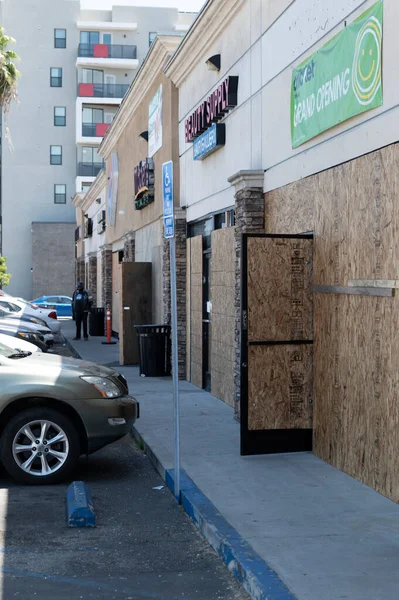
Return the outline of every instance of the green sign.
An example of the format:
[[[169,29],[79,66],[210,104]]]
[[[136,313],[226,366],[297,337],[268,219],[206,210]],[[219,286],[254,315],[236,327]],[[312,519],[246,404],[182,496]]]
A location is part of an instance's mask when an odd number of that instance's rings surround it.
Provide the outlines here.
[[[295,148],[325,131],[354,116],[383,104],[382,81],[382,38],[383,4],[381,0],[360,16],[293,71],[291,89],[291,129],[292,147]]]

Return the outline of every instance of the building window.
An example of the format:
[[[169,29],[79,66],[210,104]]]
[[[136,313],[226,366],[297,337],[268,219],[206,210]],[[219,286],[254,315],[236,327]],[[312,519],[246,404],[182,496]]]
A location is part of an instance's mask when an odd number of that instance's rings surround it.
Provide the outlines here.
[[[55,185],[54,186],[54,203],[57,204],[66,204],[66,185],[64,184],[57,184]]]
[[[94,124],[103,123],[104,121],[104,113],[103,109],[89,108],[83,108],[82,114],[82,118],[83,124]]]
[[[62,68],[51,68],[50,71],[50,83],[51,87],[62,87]]]
[[[66,107],[54,107],[54,125],[57,126],[66,126]]]
[[[157,32],[149,32],[149,46],[150,48],[152,44],[155,40],[158,34]]]
[[[100,37],[99,32],[89,31],[82,31],[80,34],[80,44],[86,45],[90,45],[99,44]]]
[[[54,47],[57,48],[66,48],[66,30],[64,29],[55,29],[54,32]]]
[[[102,84],[104,79],[104,73],[102,70],[90,69],[83,69],[82,72],[82,83],[89,84]]]
[[[91,186],[91,183],[82,183],[81,185],[81,189],[82,193],[87,193],[89,190]]]
[[[50,164],[53,165],[62,165],[62,146],[57,146],[53,145],[51,146],[50,147]]]
[[[112,34],[110,33],[103,33],[102,36],[102,43],[106,45],[111,45],[112,43]]]

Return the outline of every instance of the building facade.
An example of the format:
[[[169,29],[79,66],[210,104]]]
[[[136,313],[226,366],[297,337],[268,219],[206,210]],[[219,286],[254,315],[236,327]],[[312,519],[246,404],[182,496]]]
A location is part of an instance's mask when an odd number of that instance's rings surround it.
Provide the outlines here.
[[[396,201],[397,122],[399,93],[394,57],[398,42],[395,28],[399,15],[396,1],[359,0],[310,3],[301,0],[278,2],[256,0],[216,1],[208,2],[167,66],[166,73],[179,89],[180,204],[186,210],[188,235],[187,290],[187,367],[189,379],[234,406],[241,423],[241,452],[245,454],[312,449],[320,457],[398,502],[399,484],[394,458],[399,450],[396,437],[398,368],[395,328],[398,277],[396,256],[399,245]],[[229,99],[228,87],[238,92]]]
[[[396,432],[399,415],[397,396],[399,363],[396,330],[399,279],[397,253],[399,248],[397,190],[399,88],[395,62],[399,8],[395,0],[338,0],[333,4],[326,2],[246,0],[209,0],[162,72],[178,91],[178,130],[170,136],[178,135],[179,201],[185,219],[186,249],[185,267],[178,266],[185,278],[186,378],[233,406],[241,425],[241,454],[313,450],[314,454],[398,502],[399,482],[395,460],[399,450]],[[112,149],[105,139],[103,147],[108,158],[107,175],[113,183],[120,173],[109,165]],[[112,219],[112,188],[107,180],[106,217]],[[126,194],[134,197],[134,164],[129,165],[131,175]],[[108,247],[109,257],[123,246]],[[128,131],[129,123],[120,121],[120,127]]]
[[[178,36],[159,35],[156,39],[101,145],[99,152],[106,162],[106,170],[99,175],[83,199],[78,193],[74,201],[80,219],[87,224],[91,222],[90,235],[86,235],[83,248],[79,247],[78,265],[85,263],[86,285],[91,285],[90,264],[94,264],[93,248],[96,248],[97,265],[102,265],[101,296],[102,306],[109,304],[112,310],[112,329],[120,340],[122,365],[137,361],[135,336],[124,343],[123,338],[128,330],[145,319],[147,323],[170,323],[170,294],[169,243],[163,238],[162,164],[169,161],[174,162],[175,200],[178,204],[179,192],[178,116],[178,94],[174,84],[164,75],[163,70],[181,40]],[[185,377],[185,353],[186,219],[183,211],[179,212],[177,252],[180,263],[179,280],[180,374]],[[95,235],[99,215],[103,209],[106,216],[105,234]],[[141,306],[145,305],[145,317],[137,312],[134,302],[142,294]],[[97,284],[97,297],[101,287]],[[102,198],[106,199],[104,210]]]
[[[20,57],[19,101],[12,108],[5,125],[9,129],[12,145],[4,144],[2,162],[2,254],[7,257],[8,269],[13,274],[8,292],[29,299],[47,293],[69,293],[75,284],[72,270],[67,271],[57,262],[51,264],[50,248],[57,241],[61,224],[65,223],[65,232],[75,220],[75,211],[71,201],[76,192],[86,192],[103,166],[103,161],[98,152],[99,145],[149,48],[158,33],[182,35],[189,27],[195,15],[188,13],[179,13],[177,9],[115,6],[109,11],[81,10],[78,0],[44,0],[26,3],[21,0],[1,0],[0,5],[1,21],[7,32],[16,38],[15,50]],[[41,229],[31,225],[35,222],[48,223],[45,239]],[[50,223],[58,224],[52,229]]]

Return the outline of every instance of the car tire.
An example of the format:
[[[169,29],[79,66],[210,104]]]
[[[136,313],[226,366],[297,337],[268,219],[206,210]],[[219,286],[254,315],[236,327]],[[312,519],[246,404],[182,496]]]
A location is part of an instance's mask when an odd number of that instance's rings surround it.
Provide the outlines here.
[[[33,485],[43,485],[57,483],[65,479],[74,467],[80,455],[80,442],[78,432],[70,419],[59,411],[45,407],[34,407],[20,412],[11,419],[4,428],[1,440],[1,460],[8,473],[18,482]]]

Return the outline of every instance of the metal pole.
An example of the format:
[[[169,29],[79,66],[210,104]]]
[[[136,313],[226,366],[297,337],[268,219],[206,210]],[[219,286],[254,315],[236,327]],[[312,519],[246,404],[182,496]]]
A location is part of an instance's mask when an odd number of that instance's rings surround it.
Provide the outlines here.
[[[172,364],[173,386],[175,433],[174,471],[175,478],[174,481],[174,491],[176,500],[180,503],[180,419],[179,396],[178,365],[178,340],[177,317],[177,304],[176,281],[176,251],[175,238],[170,238],[170,264],[171,286],[171,307],[172,329]]]

